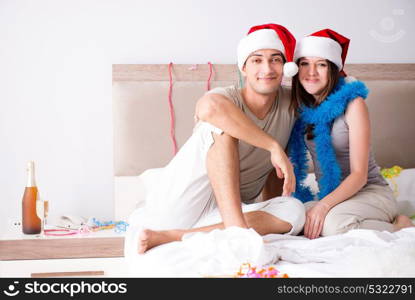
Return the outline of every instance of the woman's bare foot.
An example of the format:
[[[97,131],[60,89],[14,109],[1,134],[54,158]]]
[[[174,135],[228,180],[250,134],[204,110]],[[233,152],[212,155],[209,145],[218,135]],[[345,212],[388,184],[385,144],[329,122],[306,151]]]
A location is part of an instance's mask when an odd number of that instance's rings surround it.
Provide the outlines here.
[[[138,246],[138,253],[141,254],[145,253],[148,250],[154,247],[167,243],[181,240],[183,235],[183,231],[179,230],[156,231],[148,229],[144,229],[139,233]]]
[[[412,220],[408,217],[404,215],[398,215],[393,223],[393,224],[395,227],[396,231],[397,231],[404,228],[411,227],[415,226],[412,222]]]

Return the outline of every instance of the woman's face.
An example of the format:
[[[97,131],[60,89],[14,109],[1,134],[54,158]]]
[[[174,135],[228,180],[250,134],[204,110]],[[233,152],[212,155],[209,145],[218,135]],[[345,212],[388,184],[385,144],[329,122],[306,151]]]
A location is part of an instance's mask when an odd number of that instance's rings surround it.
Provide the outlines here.
[[[321,93],[328,83],[328,64],[327,60],[322,58],[316,57],[302,57],[299,62],[299,80],[301,84],[307,92],[317,98]]]

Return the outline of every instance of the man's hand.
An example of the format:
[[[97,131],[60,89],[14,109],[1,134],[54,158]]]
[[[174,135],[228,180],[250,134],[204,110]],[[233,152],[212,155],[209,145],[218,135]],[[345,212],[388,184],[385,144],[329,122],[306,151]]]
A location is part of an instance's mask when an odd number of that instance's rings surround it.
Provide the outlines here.
[[[273,165],[276,170],[277,175],[280,179],[284,179],[283,190],[282,196],[290,196],[295,191],[296,185],[296,181],[294,173],[292,164],[283,150],[279,147],[275,148],[277,149],[271,151],[271,161]]]
[[[306,220],[304,228],[304,235],[308,238],[313,239],[319,237],[323,227],[326,215],[330,210],[330,206],[322,201],[318,201],[312,208],[307,211],[306,216]]]

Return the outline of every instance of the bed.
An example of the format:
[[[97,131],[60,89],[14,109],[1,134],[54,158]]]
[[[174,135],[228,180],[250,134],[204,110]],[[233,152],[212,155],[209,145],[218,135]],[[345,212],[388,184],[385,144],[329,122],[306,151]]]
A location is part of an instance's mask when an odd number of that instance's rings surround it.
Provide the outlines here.
[[[291,277],[415,277],[415,228],[409,228],[393,233],[364,230],[353,230],[345,234],[311,240],[304,237],[273,234],[261,237],[253,230],[235,228],[186,235],[181,242],[175,242],[156,247],[141,255],[125,249],[131,277],[233,277],[244,262],[259,266],[272,266]],[[116,220],[128,220],[129,214],[143,203],[147,176],[140,176],[143,172],[162,167],[174,156],[171,132],[171,108],[174,112],[175,122],[174,134],[179,148],[191,134],[194,122],[193,117],[195,103],[208,88],[240,83],[236,65],[206,65],[170,65],[172,72],[171,82],[169,75],[169,65],[113,65],[114,176],[114,210]],[[412,117],[415,110],[415,64],[369,64],[351,65],[344,67],[347,73],[365,82],[371,91],[367,100],[371,118],[372,132],[372,147],[378,164],[383,168],[399,166],[403,169],[398,176],[387,179],[396,194],[400,213],[410,216],[415,215],[415,122]],[[307,179],[310,185],[315,188],[312,171]],[[169,102],[169,91],[171,91],[171,106]],[[282,84],[290,84],[287,79]]]

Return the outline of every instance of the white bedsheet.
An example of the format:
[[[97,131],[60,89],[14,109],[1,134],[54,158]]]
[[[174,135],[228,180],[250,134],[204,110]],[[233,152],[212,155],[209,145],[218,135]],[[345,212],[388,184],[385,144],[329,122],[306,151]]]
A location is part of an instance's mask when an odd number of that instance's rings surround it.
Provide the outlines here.
[[[194,233],[185,236],[182,242],[175,242],[156,247],[141,255],[137,254],[126,257],[130,270],[130,275],[134,277],[222,277],[234,276],[244,262],[261,267],[273,266],[290,277],[415,277],[415,228],[407,228],[394,233],[365,230],[352,230],[345,234],[311,240],[304,237],[273,234],[261,237],[253,229],[243,229],[235,227],[222,230],[215,230],[209,233]]]
[[[252,265],[264,267],[273,265],[282,272],[286,273],[291,277],[415,277],[415,228],[407,228],[394,233],[365,230],[352,230],[345,234],[311,240],[301,236],[293,236],[273,234],[261,237],[254,230],[243,229],[234,227],[223,230],[215,230],[209,233],[197,233],[186,235],[182,242],[175,242],[159,246],[150,250],[143,255],[135,254],[134,250],[127,252],[126,258],[130,267],[130,276],[137,277],[185,277],[234,276],[242,264],[248,262]],[[415,214],[415,169],[408,169],[402,171],[399,177],[394,179],[398,187],[398,199],[399,212],[411,216]],[[309,176],[310,184],[313,176]],[[392,188],[392,181],[388,180]]]

